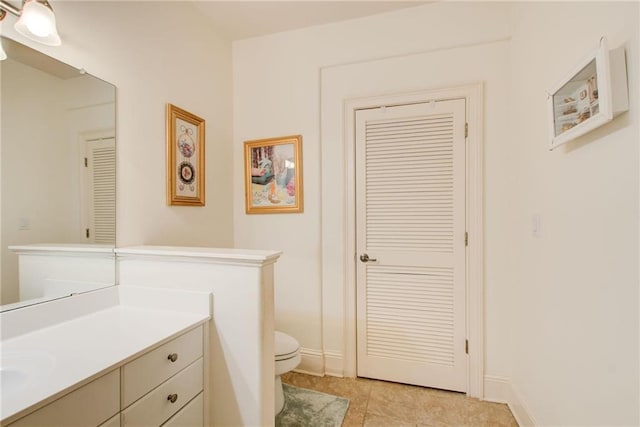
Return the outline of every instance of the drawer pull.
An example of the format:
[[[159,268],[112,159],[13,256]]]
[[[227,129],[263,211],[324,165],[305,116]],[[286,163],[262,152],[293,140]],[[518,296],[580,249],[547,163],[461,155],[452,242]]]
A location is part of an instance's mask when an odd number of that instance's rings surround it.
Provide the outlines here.
[[[170,353],[172,354],[168,355],[168,360],[170,360],[172,362],[176,362],[178,359],[178,354],[176,353]]]
[[[175,394],[170,394],[167,398],[171,403],[175,403],[177,401],[178,397],[178,395],[174,393]]]

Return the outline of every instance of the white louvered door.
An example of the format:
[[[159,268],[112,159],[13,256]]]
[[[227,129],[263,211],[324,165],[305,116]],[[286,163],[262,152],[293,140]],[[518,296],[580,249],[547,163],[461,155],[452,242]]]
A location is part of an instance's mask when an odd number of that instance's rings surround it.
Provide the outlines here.
[[[115,244],[115,193],[116,189],[115,182],[116,177],[115,172],[115,138],[102,138],[87,141],[86,176],[87,187],[85,191],[87,195],[86,199],[88,216],[88,232],[84,235],[88,242],[104,244]]]
[[[357,269],[357,371],[359,376],[457,391],[467,391],[467,370],[465,342],[465,99],[363,110],[356,112],[356,167]]]

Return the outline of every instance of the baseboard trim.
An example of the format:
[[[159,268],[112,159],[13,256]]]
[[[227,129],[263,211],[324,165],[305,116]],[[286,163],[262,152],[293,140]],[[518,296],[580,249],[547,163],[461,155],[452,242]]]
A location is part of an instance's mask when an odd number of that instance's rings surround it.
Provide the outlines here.
[[[321,351],[310,349],[304,348],[300,348],[301,360],[301,364],[293,371],[307,374],[319,376],[323,376],[325,373],[325,362],[323,354]]]
[[[537,424],[530,411],[516,388],[514,387],[509,378],[491,375],[484,375],[484,396],[483,400],[499,403],[507,403],[517,422],[520,427],[535,427]],[[301,356],[301,363],[294,371],[317,376],[322,376],[327,375],[340,377],[344,376],[343,365],[343,355],[338,352],[327,351],[323,352],[318,350],[301,348],[300,352]]]
[[[490,375],[485,375],[484,380],[484,390],[485,394],[483,400],[498,403],[506,403],[520,427],[534,427],[538,425],[524,401],[521,395],[513,385],[509,378],[505,377]]]
[[[329,351],[324,351],[325,367],[325,374],[328,375],[338,377],[344,377],[344,364],[343,357],[342,353]]]
[[[510,388],[511,394],[508,405],[517,422],[520,427],[534,427],[538,425],[536,421],[532,415],[532,413],[525,403],[521,395],[515,387],[511,384]]]
[[[502,403],[506,403],[509,407],[515,419],[520,427],[534,427],[538,425],[518,390],[514,387],[509,378],[505,377],[490,375],[484,375],[484,400],[491,402]],[[300,352],[301,356],[301,364],[293,371],[318,376],[322,376],[327,375],[340,377],[344,377],[343,361],[343,355],[338,352],[327,351],[323,352],[318,350],[301,348]]]
[[[510,380],[505,377],[489,375],[484,375],[484,395],[483,400],[498,403],[508,403],[511,395],[511,387]]]
[[[323,352],[315,349],[301,348],[300,352],[301,356],[301,364],[293,371],[318,376],[331,375],[329,376],[344,377],[343,353],[328,351]]]

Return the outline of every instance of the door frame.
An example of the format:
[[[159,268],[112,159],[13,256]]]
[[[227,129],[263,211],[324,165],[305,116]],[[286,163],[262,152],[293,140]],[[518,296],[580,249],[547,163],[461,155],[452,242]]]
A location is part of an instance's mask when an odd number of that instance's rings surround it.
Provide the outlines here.
[[[483,222],[483,82],[464,85],[405,93],[375,95],[344,100],[344,145],[346,190],[345,221],[345,275],[344,280],[345,316],[344,335],[345,339],[344,372],[345,376],[353,377],[357,376],[356,363],[356,300],[356,219],[355,198],[356,194],[355,169],[355,111],[361,109],[378,108],[386,106],[421,103],[449,99],[465,99],[468,130],[465,146],[466,184],[465,222],[469,238],[466,250],[466,310],[465,317],[467,338],[469,345],[467,364],[467,395],[480,399],[484,398],[484,325]]]

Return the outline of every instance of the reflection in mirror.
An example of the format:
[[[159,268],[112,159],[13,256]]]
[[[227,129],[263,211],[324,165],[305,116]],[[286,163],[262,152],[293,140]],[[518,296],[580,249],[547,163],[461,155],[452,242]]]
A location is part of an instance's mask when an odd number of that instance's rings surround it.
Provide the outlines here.
[[[0,230],[1,265],[0,302],[4,310],[115,284],[115,261],[113,251],[115,243],[115,90],[114,86],[3,36],[0,40],[9,58],[0,62],[0,175],[1,179]]]

